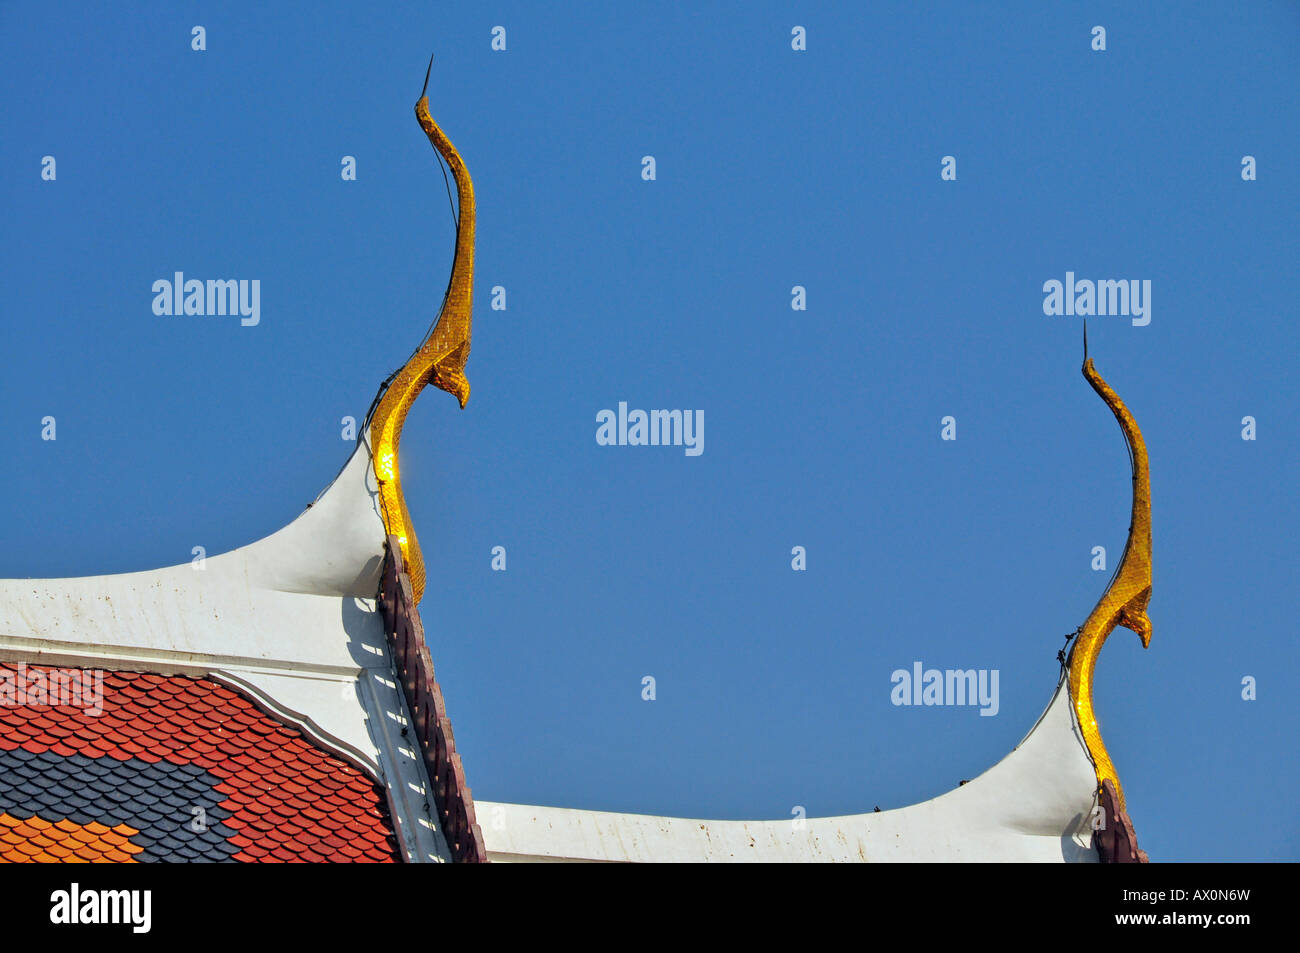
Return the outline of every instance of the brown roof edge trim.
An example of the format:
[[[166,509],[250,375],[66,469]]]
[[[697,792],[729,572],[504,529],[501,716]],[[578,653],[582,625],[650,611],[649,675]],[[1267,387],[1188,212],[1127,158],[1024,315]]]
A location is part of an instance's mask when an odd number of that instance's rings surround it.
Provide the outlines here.
[[[1148,854],[1138,848],[1136,834],[1129,815],[1120,805],[1117,791],[1112,781],[1108,778],[1103,781],[1099,801],[1102,811],[1102,825],[1094,833],[1094,842],[1102,863],[1149,863]]]
[[[395,536],[388,535],[378,600],[395,666],[412,716],[412,733],[420,747],[442,830],[454,861],[458,863],[487,863],[487,853],[460,757],[456,750],[453,732],[425,639],[410,580],[403,565],[400,546]]]

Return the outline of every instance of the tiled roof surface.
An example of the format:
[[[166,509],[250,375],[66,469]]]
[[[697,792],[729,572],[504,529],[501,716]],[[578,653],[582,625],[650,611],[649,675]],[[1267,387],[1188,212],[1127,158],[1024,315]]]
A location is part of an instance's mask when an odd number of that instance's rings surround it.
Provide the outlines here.
[[[354,766],[316,746],[297,729],[267,714],[236,690],[207,679],[126,672],[103,672],[102,714],[87,704],[50,706],[29,687],[25,697],[6,690],[20,675],[28,687],[53,671],[45,667],[0,664],[0,861],[76,861],[393,862],[401,860],[383,788]]]

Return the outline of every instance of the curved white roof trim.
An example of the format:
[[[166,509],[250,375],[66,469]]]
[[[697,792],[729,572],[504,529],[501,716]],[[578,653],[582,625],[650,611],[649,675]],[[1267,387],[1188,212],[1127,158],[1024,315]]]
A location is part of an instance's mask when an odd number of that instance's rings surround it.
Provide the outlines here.
[[[244,688],[328,746],[353,755],[385,778],[408,858],[437,861],[450,858],[432,815],[419,756],[400,735],[410,718],[394,676],[381,618],[370,601],[378,591],[386,541],[368,444],[361,441],[330,487],[295,521],[259,541],[203,561],[144,572],[48,580],[0,580],[0,657],[36,663],[218,676]],[[1064,676],[1039,722],[1010,755],[971,782],[934,799],[896,810],[852,816],[766,821],[713,821],[539,807],[476,801],[490,860],[685,861],[1030,861],[1095,860],[1089,823],[1096,786],[1095,770],[1075,723]]]
[[[19,650],[27,656],[76,654],[92,665],[97,661],[126,660],[148,664],[156,670],[259,669],[351,676],[384,660],[382,626],[367,625],[355,597],[373,599],[377,593],[384,551],[385,530],[379,514],[368,445],[360,443],[331,486],[301,515],[278,532],[234,551],[186,564],[142,572],[45,580],[0,580],[0,650]]]
[[[321,740],[377,770],[383,745],[367,728],[369,713],[358,685],[370,673],[391,681],[393,676],[382,621],[373,601],[378,591],[385,537],[367,443],[361,441],[329,488],[306,511],[282,529],[252,544],[199,561],[150,571],[58,579],[0,580],[0,658],[43,664],[221,677],[246,688],[277,713],[287,714]]]
[[[375,778],[383,777],[384,772],[377,756],[377,745],[371,735],[370,716],[361,694],[366,689],[360,678],[333,678],[303,677],[262,672],[236,672],[217,670],[209,672],[206,676],[249,696],[262,708],[278,719],[299,729],[318,746],[364,769]]]
[[[335,480],[303,514],[276,533],[210,561],[242,557],[249,569],[248,580],[251,585],[295,593],[373,598],[378,590],[384,555],[385,529],[379,508],[378,485],[372,468],[370,446],[363,437]]]
[[[1023,862],[1097,861],[1089,827],[1096,786],[1095,770],[1074,720],[1064,676],[1051,701],[1031,732],[1007,757],[970,782],[934,799],[899,809],[859,815],[766,821],[719,821],[527,806],[475,800],[490,861],[734,862],[755,861],[800,862],[812,861]]]

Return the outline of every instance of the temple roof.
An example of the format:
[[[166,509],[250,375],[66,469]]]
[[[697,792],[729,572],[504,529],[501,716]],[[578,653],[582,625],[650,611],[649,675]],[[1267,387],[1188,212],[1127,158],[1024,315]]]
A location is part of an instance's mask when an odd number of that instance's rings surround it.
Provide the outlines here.
[[[0,580],[0,656],[3,672],[103,678],[102,700],[15,700],[0,709],[0,858],[14,860],[352,860],[425,862],[503,860],[976,860],[1099,860],[1140,860],[1117,777],[1102,744],[1090,694],[1098,651],[1117,624],[1149,638],[1150,542],[1144,444],[1129,412],[1086,360],[1084,373],[1118,417],[1134,458],[1134,518],[1118,575],[1084,625],[1044,713],[1015,751],[971,782],[929,801],[894,810],[836,817],[739,822],[607,813],[525,805],[484,804],[489,830],[481,830],[417,607],[425,585],[423,560],[401,489],[398,449],[406,411],[429,383],[467,401],[475,200],[464,162],[430,116],[423,94],[416,113],[431,143],[452,169],[460,198],[455,262],[438,320],[407,363],[384,382],[351,457],[330,487],[303,514],[273,535],[225,554],[153,571],[69,579]]]
[[[402,860],[383,786],[360,767],[315,744],[298,729],[259,709],[247,695],[210,679],[140,673],[58,669],[21,664],[0,664],[0,797],[0,859],[9,861],[228,862],[306,861],[391,862]],[[61,698],[49,690],[56,678],[77,680],[81,692],[76,704],[50,705]],[[94,683],[102,677],[102,698]]]
[[[0,690],[0,828],[8,859],[69,850],[74,858],[97,853],[105,859],[453,861],[485,857],[465,779],[405,574],[380,517],[370,446],[363,440],[330,487],[287,527],[250,545],[194,563],[126,574],[60,579],[0,579]],[[30,683],[46,671],[64,679],[103,677],[102,714],[84,696],[62,706],[58,699],[4,698],[6,683],[22,672]],[[193,808],[201,808],[209,829],[202,838],[183,837]],[[69,838],[92,846],[74,850]]]

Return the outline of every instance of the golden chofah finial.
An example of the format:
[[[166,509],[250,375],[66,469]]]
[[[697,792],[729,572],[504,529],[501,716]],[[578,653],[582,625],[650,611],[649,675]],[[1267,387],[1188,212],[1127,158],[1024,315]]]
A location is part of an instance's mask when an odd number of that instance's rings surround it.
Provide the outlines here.
[[[1117,625],[1137,633],[1144,647],[1149,646],[1153,626],[1146,613],[1152,590],[1152,546],[1148,455],[1142,435],[1134,418],[1122,401],[1096,370],[1088,354],[1085,324],[1083,375],[1115,415],[1130,450],[1132,461],[1133,496],[1131,522],[1123,555],[1111,583],[1080,629],[1069,657],[1069,682],[1074,709],[1086,745],[1094,763],[1099,787],[1108,778],[1115,784],[1120,806],[1124,808],[1124,794],[1113,764],[1102,741],[1093,706],[1093,674],[1101,647]]]
[[[379,483],[380,506],[387,532],[399,539],[417,604],[423,595],[425,580],[424,563],[401,489],[398,453],[401,431],[408,411],[423,388],[430,383],[456,397],[462,409],[469,399],[470,387],[464,371],[470,347],[475,233],[475,203],[472,180],[460,155],[430,115],[426,93],[433,60],[431,56],[423,90],[415,108],[416,117],[434,149],[447,163],[456,182],[459,208],[454,263],[439,317],[428,337],[401,369],[391,378],[369,421],[374,470]]]

